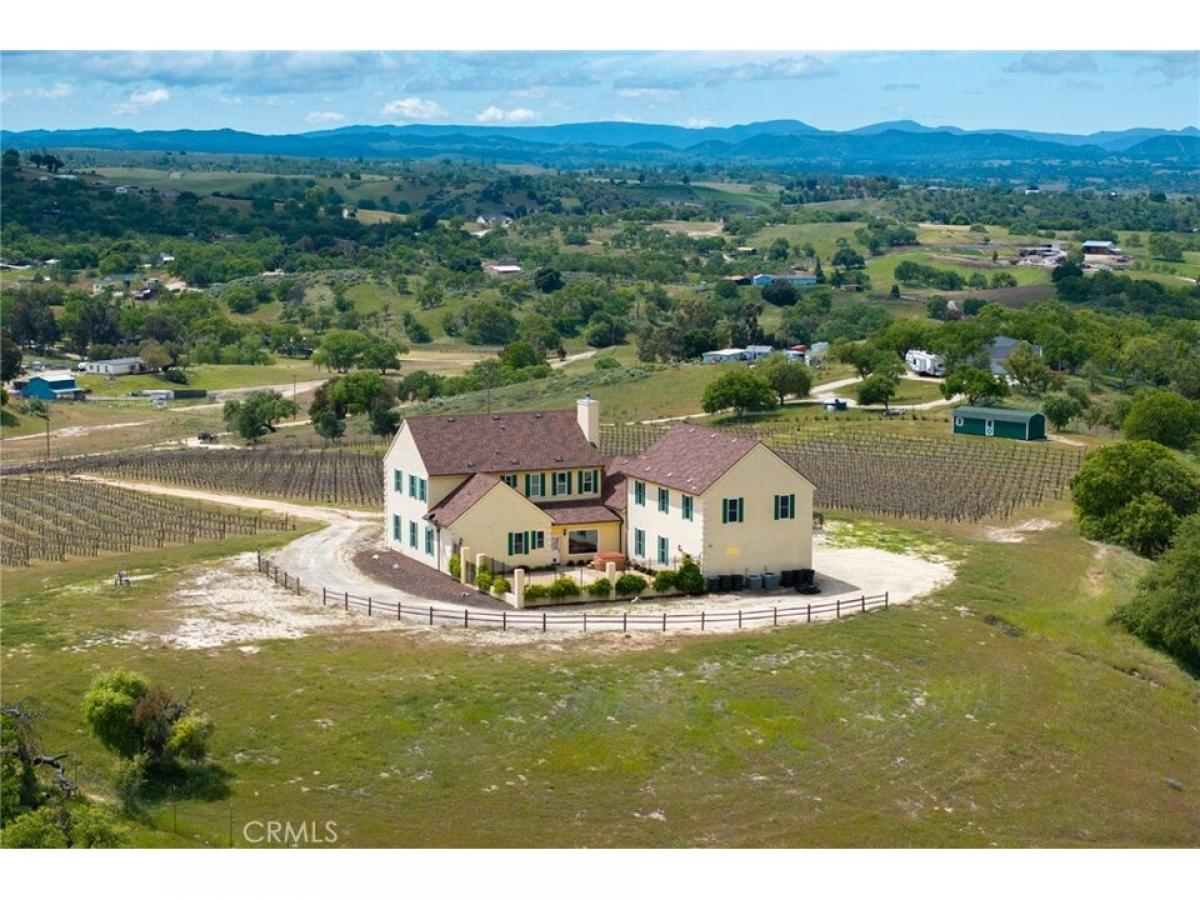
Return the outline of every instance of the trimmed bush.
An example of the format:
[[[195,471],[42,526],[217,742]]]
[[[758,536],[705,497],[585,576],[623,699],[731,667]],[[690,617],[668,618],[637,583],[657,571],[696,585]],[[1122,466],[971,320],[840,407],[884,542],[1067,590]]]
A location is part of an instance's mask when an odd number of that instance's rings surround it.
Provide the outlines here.
[[[489,591],[493,583],[493,577],[491,573],[484,569],[478,571],[475,581],[475,586],[482,591]]]
[[[502,594],[511,591],[511,586],[507,579],[502,576],[498,576],[493,579],[491,587],[495,590]]]
[[[611,584],[607,578],[600,578],[588,585],[586,589],[589,595],[599,598],[607,598],[611,591]]]
[[[684,560],[675,575],[675,587],[682,592],[693,595],[698,595],[704,593],[706,589],[706,581],[697,563],[690,557],[685,556]]]
[[[454,553],[449,557],[448,564],[449,574],[456,579],[461,578],[461,559],[458,553]]]
[[[581,592],[578,584],[570,578],[563,577],[555,580],[548,588],[548,596],[554,599],[561,599],[579,596]]]
[[[676,572],[669,570],[662,570],[655,574],[653,581],[654,589],[656,593],[666,593],[675,589],[677,584]]]
[[[543,599],[547,597],[549,593],[545,585],[538,584],[527,585],[525,590],[524,597],[526,601],[532,600]]]
[[[642,593],[646,588],[648,583],[646,579],[640,576],[629,573],[625,573],[618,578],[616,584],[616,593],[620,596],[633,596]]]

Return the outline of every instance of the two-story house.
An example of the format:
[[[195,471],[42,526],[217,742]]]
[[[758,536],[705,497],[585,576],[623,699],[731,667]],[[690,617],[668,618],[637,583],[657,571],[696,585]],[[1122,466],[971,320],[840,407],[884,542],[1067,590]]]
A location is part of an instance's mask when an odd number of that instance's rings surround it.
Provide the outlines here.
[[[676,568],[685,554],[698,561],[705,575],[744,574],[811,568],[813,485],[792,466],[756,439],[689,425],[676,425],[642,454],[622,464],[626,491],[625,526],[628,537],[628,557],[653,568]]]
[[[686,554],[697,561],[706,575],[744,574],[811,567],[813,484],[758,440],[689,425],[677,425],[636,458],[603,459],[598,448],[599,404],[586,397],[571,411],[409,417],[403,423],[385,457],[386,537],[389,548],[445,572],[451,556],[464,548],[512,568],[534,568],[566,563],[586,563],[602,552],[617,552],[652,568],[676,568]]]
[[[465,547],[511,567],[539,567],[561,563],[590,561],[598,551],[622,551],[621,516],[603,503],[605,464],[595,444],[599,425],[597,402],[586,398],[572,411],[409,417],[402,424],[385,457],[385,510],[388,547],[446,572],[450,555]]]

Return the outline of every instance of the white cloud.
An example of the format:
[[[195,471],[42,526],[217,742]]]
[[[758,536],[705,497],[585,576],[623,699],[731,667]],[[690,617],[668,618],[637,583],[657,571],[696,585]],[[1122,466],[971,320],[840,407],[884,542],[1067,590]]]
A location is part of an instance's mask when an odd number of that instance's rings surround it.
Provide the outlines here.
[[[715,124],[711,118],[704,118],[690,117],[683,123],[684,127],[694,129],[713,127]]]
[[[517,123],[534,121],[540,117],[536,111],[525,107],[518,107],[506,110],[492,104],[480,112],[475,117],[477,122],[484,123],[495,123],[500,122]]]
[[[415,96],[411,96],[392,101],[384,105],[381,110],[381,116],[410,120],[429,120],[443,117],[445,113],[436,101],[423,99]]]
[[[164,88],[154,88],[141,91],[134,91],[125,102],[118,104],[114,107],[114,113],[121,115],[131,115],[139,113],[143,110],[160,104],[169,100],[171,96],[169,91]]]
[[[1032,74],[1056,76],[1071,73],[1093,72],[1098,70],[1095,54],[1083,52],[1033,52],[1024,54],[1017,60],[1004,67],[1005,72],[1024,74]]]
[[[618,96],[627,99],[646,101],[653,103],[663,103],[678,99],[681,95],[681,91],[665,88],[626,88],[618,90]]]
[[[74,93],[74,85],[68,82],[57,82],[46,87],[35,87],[17,91],[0,91],[0,104],[6,104],[16,100],[30,99],[35,100],[65,100]]]
[[[345,117],[343,114],[332,111],[311,111],[305,117],[305,121],[310,124],[332,124],[344,121]]]

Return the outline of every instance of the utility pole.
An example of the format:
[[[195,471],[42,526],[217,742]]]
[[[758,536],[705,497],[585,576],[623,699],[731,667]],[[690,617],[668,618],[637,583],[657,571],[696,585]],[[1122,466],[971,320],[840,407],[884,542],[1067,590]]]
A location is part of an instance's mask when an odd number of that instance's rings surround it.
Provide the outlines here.
[[[299,410],[297,402],[297,377],[294,372],[293,377],[293,393],[294,417],[298,419],[299,417]]]

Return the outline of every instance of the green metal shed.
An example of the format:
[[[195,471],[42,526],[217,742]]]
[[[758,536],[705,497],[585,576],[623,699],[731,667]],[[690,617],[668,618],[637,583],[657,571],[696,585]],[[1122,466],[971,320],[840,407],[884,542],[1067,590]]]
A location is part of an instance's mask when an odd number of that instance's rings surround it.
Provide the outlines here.
[[[959,406],[952,411],[952,431],[956,434],[1009,438],[1023,440],[1040,440],[1046,437],[1045,418],[1042,413],[1022,410],[988,407]]]

